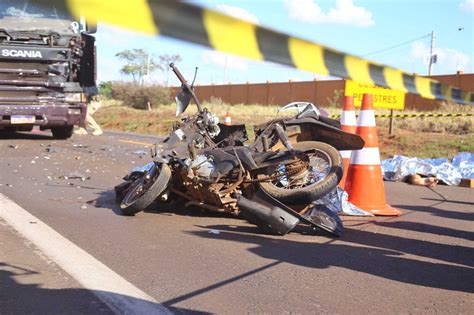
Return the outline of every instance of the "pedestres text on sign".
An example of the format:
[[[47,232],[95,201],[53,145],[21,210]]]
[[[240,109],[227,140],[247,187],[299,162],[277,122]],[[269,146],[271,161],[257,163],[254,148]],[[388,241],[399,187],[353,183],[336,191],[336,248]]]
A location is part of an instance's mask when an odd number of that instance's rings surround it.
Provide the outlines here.
[[[362,102],[362,98],[363,94],[368,93],[373,94],[373,100],[374,108],[379,108],[399,110],[403,110],[405,106],[405,93],[401,91],[393,90],[381,86],[373,85],[362,84],[355,82],[351,80],[345,80],[345,96],[354,96],[354,104],[356,107],[360,107]]]

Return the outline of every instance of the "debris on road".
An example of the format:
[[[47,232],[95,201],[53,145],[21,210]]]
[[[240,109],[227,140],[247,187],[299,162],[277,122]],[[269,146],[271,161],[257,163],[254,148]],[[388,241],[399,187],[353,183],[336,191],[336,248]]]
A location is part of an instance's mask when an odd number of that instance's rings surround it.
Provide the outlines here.
[[[144,150],[138,150],[131,153],[134,153],[132,154],[141,155],[146,155],[150,153]]]
[[[474,179],[472,178],[463,178],[461,181],[460,186],[463,187],[474,188]]]
[[[82,181],[83,182],[90,179],[90,176],[87,176],[87,177],[82,174],[78,172],[74,172],[67,175],[63,175],[58,178],[61,179],[66,179],[64,180],[73,179],[78,179]],[[68,184],[73,185],[72,183],[68,183]]]
[[[207,232],[210,234],[219,235],[220,233],[220,231],[213,229],[212,229]]]
[[[19,145],[10,145],[12,144],[8,145],[8,147],[14,149],[18,149],[19,147]]]
[[[319,205],[323,205],[327,207],[331,211],[337,214],[352,216],[373,216],[373,214],[369,212],[363,210],[348,201],[348,193],[339,187],[336,187],[334,190],[321,198],[313,202],[315,206]]]
[[[88,148],[89,146],[88,145],[78,144],[73,144],[73,147],[82,148]]]
[[[48,147],[44,150],[49,153],[55,153],[59,151],[55,148],[51,147]]]

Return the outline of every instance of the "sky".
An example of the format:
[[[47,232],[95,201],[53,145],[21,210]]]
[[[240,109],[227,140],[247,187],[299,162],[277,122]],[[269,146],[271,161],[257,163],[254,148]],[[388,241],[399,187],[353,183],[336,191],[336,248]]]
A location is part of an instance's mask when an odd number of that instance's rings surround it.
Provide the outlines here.
[[[460,70],[466,73],[474,73],[474,0],[274,0],[192,0],[194,4],[226,13],[290,35],[300,37],[340,51],[400,69],[406,72],[428,75],[427,57],[429,53],[431,41],[431,33],[435,31],[434,52],[437,56],[437,63],[433,65],[432,75],[453,74]],[[126,49],[144,49],[154,56],[179,54],[182,59],[177,65],[188,80],[192,79],[195,67],[199,68],[196,82],[202,85],[210,84],[300,81],[332,78],[272,63],[251,60],[220,53],[204,47],[165,37],[143,35],[115,27],[99,24],[97,34],[98,81],[123,80],[131,79],[120,74],[120,69],[125,64],[114,55]],[[151,75],[150,82],[164,84],[167,79],[166,71],[157,71]],[[179,85],[177,81],[170,72],[169,85]]]

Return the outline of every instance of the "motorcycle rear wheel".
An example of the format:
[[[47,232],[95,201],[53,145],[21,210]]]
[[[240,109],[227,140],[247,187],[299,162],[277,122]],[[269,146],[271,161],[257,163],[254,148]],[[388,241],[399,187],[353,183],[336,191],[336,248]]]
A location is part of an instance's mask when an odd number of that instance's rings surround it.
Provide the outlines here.
[[[124,215],[132,216],[150,206],[159,195],[163,193],[168,186],[171,178],[171,170],[168,165],[161,163],[158,175],[148,183],[146,183],[144,175],[139,177],[132,182],[128,191],[124,197],[120,205],[120,209]]]
[[[316,150],[316,154],[310,154],[310,169],[307,171],[310,172],[320,164],[324,164],[327,169],[324,174],[318,174],[318,176],[324,176],[313,183],[302,184],[291,186],[291,176],[287,179],[288,185],[283,185],[281,179],[274,180],[260,183],[262,189],[270,195],[283,203],[291,205],[305,204],[319,199],[334,189],[342,178],[343,170],[343,161],[341,156],[335,148],[323,142],[311,141],[303,141],[292,145],[295,150],[305,151],[313,149]],[[315,176],[308,176],[310,179]]]

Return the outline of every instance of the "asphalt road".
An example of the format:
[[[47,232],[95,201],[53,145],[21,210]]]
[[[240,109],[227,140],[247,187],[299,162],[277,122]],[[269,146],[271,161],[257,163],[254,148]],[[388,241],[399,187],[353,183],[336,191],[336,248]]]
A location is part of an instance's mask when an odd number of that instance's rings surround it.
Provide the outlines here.
[[[77,136],[65,141],[54,140],[46,133],[0,136],[0,191],[22,207],[173,312],[194,312],[235,314],[248,313],[446,313],[471,313],[474,308],[474,224],[474,189],[438,185],[433,188],[410,186],[404,183],[385,183],[387,198],[390,204],[404,210],[398,218],[366,218],[344,217],[345,235],[339,239],[302,229],[282,237],[263,235],[254,226],[238,218],[209,213],[196,209],[174,209],[162,212],[150,211],[131,217],[122,216],[115,202],[113,188],[132,167],[148,162],[148,150],[143,143],[153,143],[153,138],[119,133],[107,133],[99,137]]]

